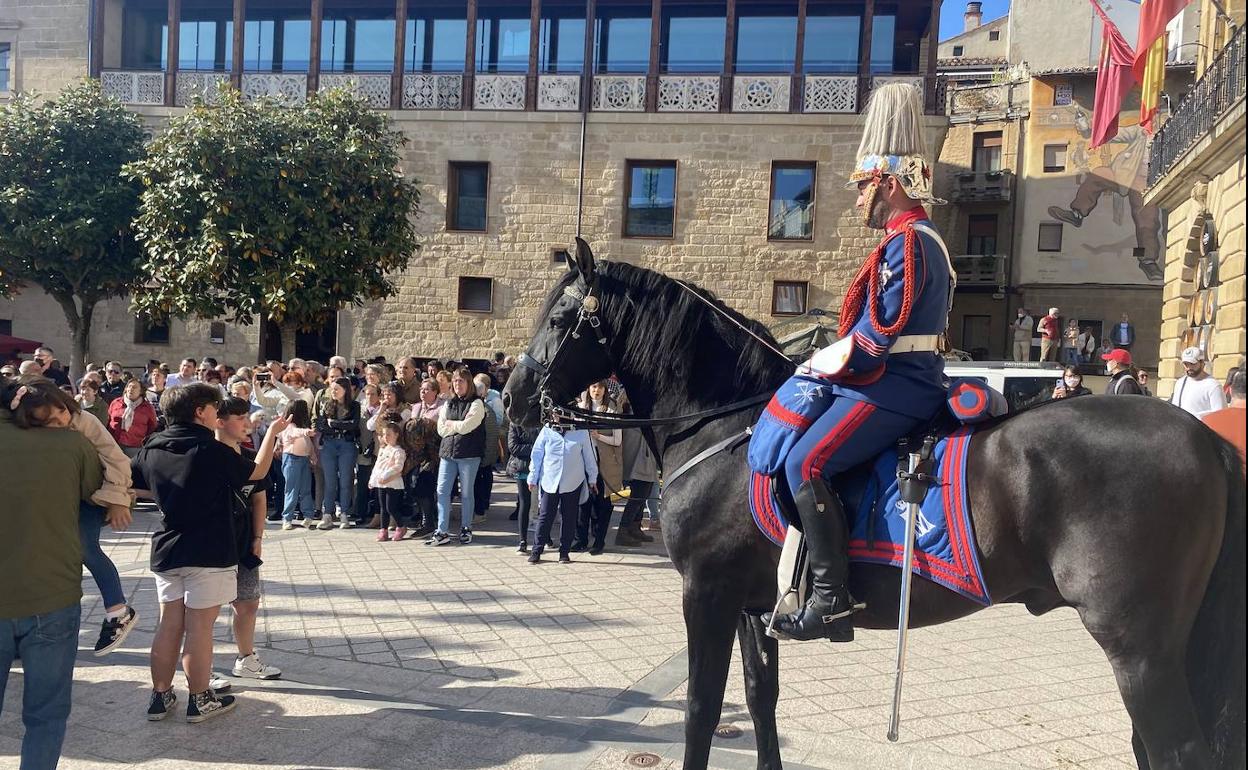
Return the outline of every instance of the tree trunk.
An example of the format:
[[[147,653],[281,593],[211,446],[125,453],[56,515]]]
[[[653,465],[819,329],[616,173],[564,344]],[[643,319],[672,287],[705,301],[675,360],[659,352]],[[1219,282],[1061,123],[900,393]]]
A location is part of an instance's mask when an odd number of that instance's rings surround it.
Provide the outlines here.
[[[85,365],[90,355],[90,335],[94,309],[99,300],[84,298],[76,298],[71,294],[54,292],[53,297],[60,304],[65,315],[71,336],[71,353],[69,371],[71,381],[77,383],[85,373]]]
[[[297,328],[293,322],[288,321],[284,321],[281,325],[282,357],[287,361],[297,356],[296,348]]]

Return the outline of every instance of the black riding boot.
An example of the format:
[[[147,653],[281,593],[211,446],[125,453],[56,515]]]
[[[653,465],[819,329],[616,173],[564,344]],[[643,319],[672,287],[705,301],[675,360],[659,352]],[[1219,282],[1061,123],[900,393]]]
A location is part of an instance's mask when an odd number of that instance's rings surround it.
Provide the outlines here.
[[[847,590],[848,568],[847,544],[848,532],[843,506],[836,493],[820,478],[802,484],[794,498],[801,520],[807,546],[812,592],[805,606],[796,614],[776,617],[774,628],[783,636],[801,641],[825,638],[835,642],[848,642],[854,640],[854,629],[850,614],[866,605],[856,603]],[[770,622],[770,617],[764,616],[764,622]]]

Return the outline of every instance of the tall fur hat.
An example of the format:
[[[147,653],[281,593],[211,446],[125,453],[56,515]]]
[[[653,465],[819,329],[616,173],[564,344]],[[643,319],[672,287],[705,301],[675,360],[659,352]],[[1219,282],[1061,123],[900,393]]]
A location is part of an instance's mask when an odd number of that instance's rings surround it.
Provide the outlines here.
[[[927,149],[922,122],[922,94],[918,88],[908,83],[890,83],[876,88],[871,95],[866,112],[862,138],[857,152],[856,161],[846,186],[851,188],[865,180],[879,180],[888,175],[895,177],[910,197],[928,204],[942,204],[947,202],[933,196],[931,167],[926,158]]]

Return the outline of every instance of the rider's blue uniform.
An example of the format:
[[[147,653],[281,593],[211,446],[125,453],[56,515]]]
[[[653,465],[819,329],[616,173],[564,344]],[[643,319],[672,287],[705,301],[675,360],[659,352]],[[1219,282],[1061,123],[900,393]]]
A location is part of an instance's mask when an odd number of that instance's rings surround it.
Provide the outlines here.
[[[916,227],[914,255],[916,274],[909,320],[895,335],[882,334],[878,329],[893,325],[902,313],[904,302],[904,231],[916,224],[934,228],[921,207],[890,221],[885,234],[885,252],[881,264],[877,318],[872,322],[869,296],[852,324],[854,346],[845,375],[829,378],[835,396],[830,407],[810,425],[785,458],[786,479],[794,496],[802,483],[821,473],[827,480],[873,458],[934,415],[946,398],[942,357],[931,351],[889,354],[898,337],[912,335],[940,335],[946,331],[949,308],[950,278],[949,263],[936,239]]]

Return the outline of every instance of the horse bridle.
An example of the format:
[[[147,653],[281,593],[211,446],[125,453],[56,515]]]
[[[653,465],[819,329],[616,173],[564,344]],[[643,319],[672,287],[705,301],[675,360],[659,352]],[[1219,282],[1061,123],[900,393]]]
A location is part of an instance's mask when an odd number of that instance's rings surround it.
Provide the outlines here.
[[[526,351],[517,358],[518,366],[530,369],[539,375],[538,400],[543,413],[543,423],[552,419],[575,428],[604,430],[635,428],[642,429],[721,416],[760,404],[772,397],[770,393],[763,393],[722,406],[693,413],[661,418],[641,418],[591,411],[574,406],[556,403],[550,391],[550,381],[556,364],[569,340],[581,339],[582,327],[588,325],[595,335],[612,371],[616,369],[605,328],[599,315],[601,303],[597,272],[592,272],[583,291],[574,284],[564,288],[563,294],[580,303],[575,324],[561,339],[547,363],[542,363]],[[675,280],[677,284],[704,303],[718,314],[740,328],[788,363],[792,360],[756,333],[735,319],[723,309],[696,292],[683,281]]]

